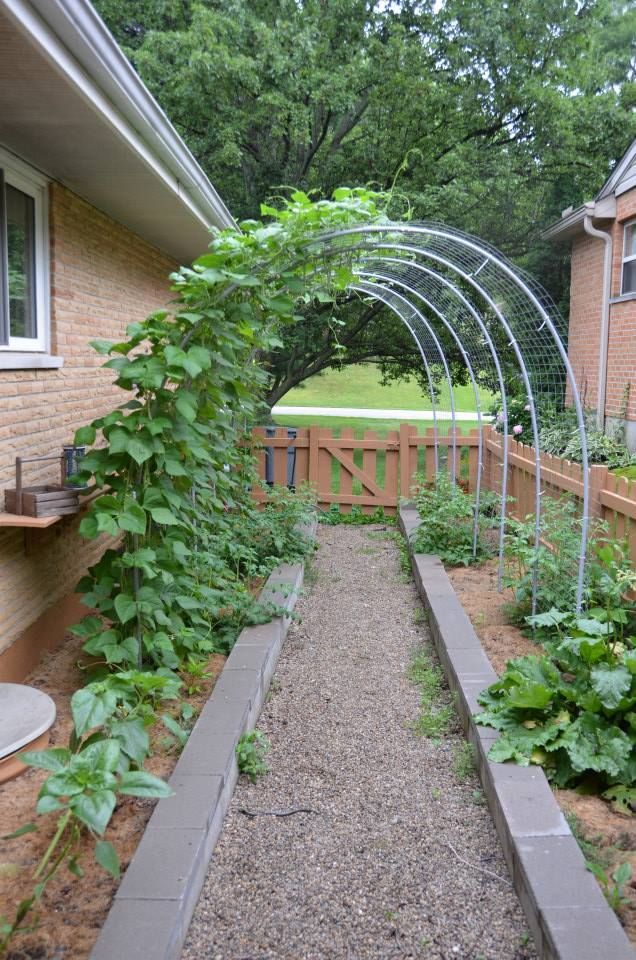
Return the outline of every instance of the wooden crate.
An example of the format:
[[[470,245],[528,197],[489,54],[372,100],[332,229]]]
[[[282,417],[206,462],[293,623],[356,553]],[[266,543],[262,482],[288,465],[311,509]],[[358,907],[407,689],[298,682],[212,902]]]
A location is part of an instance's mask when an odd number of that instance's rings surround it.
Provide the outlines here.
[[[5,509],[8,513],[15,514],[20,513],[25,516],[38,517],[72,514],[77,513],[80,507],[79,498],[77,491],[57,485],[41,485],[43,486],[22,487],[22,510],[18,510],[18,501],[16,489],[5,489]]]

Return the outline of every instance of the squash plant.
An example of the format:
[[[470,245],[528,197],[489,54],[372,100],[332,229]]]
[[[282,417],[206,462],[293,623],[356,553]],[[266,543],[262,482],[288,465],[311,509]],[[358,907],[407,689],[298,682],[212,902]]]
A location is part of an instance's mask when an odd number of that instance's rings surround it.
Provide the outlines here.
[[[211,557],[229,519],[249,497],[250,463],[241,442],[258,415],[267,375],[258,360],[277,343],[281,329],[294,322],[296,304],[327,303],[349,284],[351,274],[347,266],[312,263],[313,240],[326,231],[382,218],[380,195],[361,189],[341,188],[331,201],[313,201],[299,190],[277,208],[262,206],[269,223],[247,221],[237,230],[214,232],[208,253],[171,276],[176,299],[174,312],[159,311],[129,326],[121,342],[93,342],[126,398],[119,406],[76,431],[75,444],[92,448],[83,460],[80,480],[101,490],[81,522],[80,533],[90,540],[106,533],[116,540],[78,585],[90,612],[72,631],[84,639],[84,650],[103,664],[97,676],[72,698],[74,728],[68,747],[22,755],[25,762],[51,772],[40,791],[37,812],[59,817],[53,837],[35,873],[33,894],[19,904],[13,922],[0,917],[0,954],[6,951],[15,934],[30,928],[32,909],[39,903],[47,883],[64,864],[77,876],[83,872],[77,858],[81,834],[87,831],[96,838],[95,855],[100,865],[116,876],[120,870],[114,848],[103,838],[119,794],[160,797],[170,793],[165,783],[141,769],[150,749],[146,728],[160,700],[178,695],[178,668],[211,651],[216,587],[214,579],[201,577],[201,557]],[[270,557],[282,544],[260,532]],[[27,824],[12,837],[36,828]]]

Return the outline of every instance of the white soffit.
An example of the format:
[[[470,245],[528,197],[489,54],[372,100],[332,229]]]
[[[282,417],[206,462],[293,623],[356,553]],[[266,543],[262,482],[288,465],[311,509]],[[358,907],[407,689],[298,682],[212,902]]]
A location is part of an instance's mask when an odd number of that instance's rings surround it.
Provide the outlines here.
[[[62,183],[119,222],[181,262],[188,262],[207,248],[210,226],[226,227],[235,225],[230,213],[166,117],[150,95],[87,0],[0,0],[0,144]]]

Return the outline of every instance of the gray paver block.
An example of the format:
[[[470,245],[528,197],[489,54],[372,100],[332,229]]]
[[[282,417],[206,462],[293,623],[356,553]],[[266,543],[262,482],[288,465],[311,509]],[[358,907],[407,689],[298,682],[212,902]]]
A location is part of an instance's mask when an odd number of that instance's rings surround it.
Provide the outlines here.
[[[270,653],[270,646],[256,645],[240,645],[237,643],[232,650],[226,662],[224,669],[237,670],[252,670],[262,674]]]
[[[90,955],[91,960],[162,960],[172,960],[180,955],[180,945],[183,934],[181,927],[180,905],[178,901],[132,900],[116,900],[112,905],[98,939]]]
[[[477,648],[447,648],[447,657],[454,671],[458,677],[472,675],[476,678],[473,682],[486,678],[485,686],[496,681],[497,676],[481,646]]]
[[[418,589],[430,614],[431,632],[456,697],[458,709],[476,751],[480,775],[506,859],[528,919],[541,960],[636,960],[636,955],[615,916],[605,902],[596,882],[585,869],[582,855],[556,802],[543,772],[539,767],[524,768],[511,764],[495,764],[487,760],[487,753],[499,735],[494,729],[475,725],[474,715],[482,710],[476,696],[497,677],[491,667],[484,673],[476,674],[469,669],[478,663],[471,660],[472,642],[463,637],[474,631],[438,559],[418,554],[411,559]],[[411,527],[412,513],[400,508],[400,527]],[[563,878],[575,876],[572,885]],[[447,595],[450,584],[453,599]]]
[[[220,775],[199,775],[187,774],[180,771],[173,773],[168,783],[174,792],[172,797],[161,799],[157,804],[149,822],[149,827],[164,828],[180,827],[207,830],[214,815],[224,783],[224,777]]]
[[[192,735],[199,732],[210,736],[222,733],[234,733],[239,736],[245,731],[250,705],[248,700],[231,699],[225,695],[215,696],[216,686],[212,696],[204,706]]]
[[[261,685],[261,670],[236,670],[225,667],[215,685],[210,702],[217,700],[221,700],[225,703],[232,701],[249,701],[250,705],[259,693]]]
[[[576,906],[591,909],[601,909],[605,902],[599,886],[591,872],[586,869],[583,855],[574,836],[548,836],[518,839],[516,845],[516,858],[523,877],[532,885],[531,897],[540,910],[556,907]],[[562,881],[565,875],[568,879],[567,884]]]
[[[636,952],[630,944],[618,920],[608,906],[597,909],[590,909],[586,907],[548,908],[542,912],[540,919],[545,960],[635,960]]]
[[[495,819],[502,837],[508,835],[513,838],[529,837],[564,836],[570,835],[570,829],[553,795],[544,773],[540,767],[521,767],[511,763],[502,764],[489,762],[486,769],[486,776],[495,799]]]
[[[221,776],[226,781],[230,776],[232,770],[236,763],[235,756],[235,747],[239,737],[238,733],[211,734],[201,731],[195,727],[176,765],[173,775],[206,776]]]
[[[132,899],[161,900],[179,900],[185,897],[200,872],[205,870],[203,854],[205,831],[185,828],[152,828],[148,827],[116,893],[116,900]]]
[[[243,629],[237,641],[236,645],[245,646],[257,645],[269,648],[273,640],[273,636],[275,632],[280,632],[280,619],[276,618],[275,620],[269,623],[250,626]]]

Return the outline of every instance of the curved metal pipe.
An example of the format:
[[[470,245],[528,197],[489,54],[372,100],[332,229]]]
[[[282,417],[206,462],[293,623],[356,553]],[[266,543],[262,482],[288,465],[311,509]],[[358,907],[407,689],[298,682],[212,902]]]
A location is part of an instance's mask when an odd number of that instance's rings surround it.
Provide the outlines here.
[[[422,313],[404,297],[394,291],[391,291],[392,295],[402,302],[406,304],[418,318],[422,324],[428,331],[435,344],[444,368],[449,388],[449,393],[451,400],[451,420],[453,427],[453,455],[451,469],[451,477],[454,484],[456,477],[456,422],[455,409],[452,380],[446,357],[439,341],[434,331]],[[364,287],[375,296],[376,289],[385,290],[384,286],[368,281],[364,281]]]
[[[481,483],[481,475],[483,463],[483,436],[481,408],[476,380],[470,359],[459,337],[445,317],[428,299],[409,285],[392,277],[374,271],[372,275],[380,279],[389,281],[401,287],[410,293],[416,296],[439,318],[453,338],[467,367],[473,390],[476,407],[478,423],[478,471],[473,522],[473,558],[476,558],[477,550],[479,523],[479,514]],[[456,465],[455,455],[456,444],[453,449],[454,461]],[[362,276],[367,275],[361,272]]]
[[[583,481],[583,513],[581,527],[581,548],[578,568],[576,602],[577,613],[582,608],[587,550],[587,538],[589,526],[589,463],[585,423],[579,392],[569,358],[552,320],[528,284],[503,260],[495,256],[491,251],[462,235],[426,226],[393,224],[389,226],[369,224],[356,228],[347,228],[322,235],[322,243],[337,237],[367,233],[406,233],[436,236],[476,252],[503,272],[534,306],[542,320],[541,326],[546,326],[556,347],[569,379],[581,438],[581,453]],[[536,453],[535,460],[536,481],[535,500],[536,527],[535,532],[535,550],[540,546],[540,474],[541,466],[535,403],[524,364],[522,375],[531,408],[530,412]],[[449,267],[477,288],[473,280],[473,274],[467,274],[454,263],[447,261]],[[501,320],[504,316],[482,287],[482,294]],[[533,613],[536,609],[536,565],[533,580]],[[514,334],[510,345],[519,348]],[[428,251],[418,248],[419,255],[428,255]]]
[[[351,285],[350,289],[368,293],[376,299],[381,301],[399,317],[408,329],[416,343],[422,359],[426,374],[431,398],[434,428],[434,457],[435,469],[436,475],[439,471],[438,440],[436,414],[436,403],[432,377],[427,359],[421,344],[417,335],[406,318],[404,318],[394,305],[386,299],[380,296],[374,291],[369,291],[362,287]]]
[[[448,289],[453,295],[457,297],[476,322],[485,340],[491,354],[497,375],[502,405],[503,421],[503,456],[499,532],[498,557],[498,574],[497,579],[498,591],[502,590],[504,555],[504,545],[507,499],[508,459],[508,415],[506,389],[498,353],[488,330],[480,314],[465,296],[462,291],[444,276],[418,263],[409,262],[409,267],[430,277]],[[392,263],[404,265],[405,260],[398,258],[379,256],[374,259],[382,263]],[[392,245],[383,245],[383,249],[390,249]],[[480,465],[482,451],[480,447]]]

